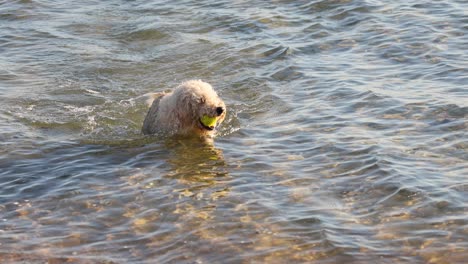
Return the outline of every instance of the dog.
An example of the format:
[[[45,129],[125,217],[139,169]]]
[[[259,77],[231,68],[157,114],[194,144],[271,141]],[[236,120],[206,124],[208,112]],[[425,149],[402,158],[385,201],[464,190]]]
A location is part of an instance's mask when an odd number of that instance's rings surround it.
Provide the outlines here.
[[[191,80],[182,83],[170,93],[156,94],[143,123],[142,133],[146,135],[156,134],[169,135],[197,135],[203,137],[213,137],[218,126],[223,122],[226,115],[226,107],[224,102],[219,97],[210,84],[199,80]]]

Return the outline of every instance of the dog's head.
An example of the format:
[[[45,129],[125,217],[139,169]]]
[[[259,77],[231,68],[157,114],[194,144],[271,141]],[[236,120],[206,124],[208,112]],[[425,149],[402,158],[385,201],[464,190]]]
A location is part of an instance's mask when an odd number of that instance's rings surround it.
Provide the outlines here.
[[[226,115],[226,107],[224,102],[219,97],[210,84],[207,83],[200,80],[193,80],[182,83],[174,92],[177,97],[181,99],[178,110],[181,121],[186,126],[191,128],[196,133],[203,135],[212,135],[217,126],[219,126],[223,121]]]

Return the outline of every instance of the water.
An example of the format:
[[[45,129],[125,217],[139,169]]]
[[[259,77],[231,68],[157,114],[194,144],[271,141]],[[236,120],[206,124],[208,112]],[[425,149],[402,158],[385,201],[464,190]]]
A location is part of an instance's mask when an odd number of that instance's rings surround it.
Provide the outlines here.
[[[2,263],[407,263],[464,263],[468,257],[467,176],[468,52],[468,4],[462,0],[420,1],[337,0],[333,1],[102,1],[0,0],[0,257]],[[142,94],[167,90],[192,77],[210,82],[228,105],[228,115],[213,146],[192,139],[143,137],[139,132],[147,109]]]

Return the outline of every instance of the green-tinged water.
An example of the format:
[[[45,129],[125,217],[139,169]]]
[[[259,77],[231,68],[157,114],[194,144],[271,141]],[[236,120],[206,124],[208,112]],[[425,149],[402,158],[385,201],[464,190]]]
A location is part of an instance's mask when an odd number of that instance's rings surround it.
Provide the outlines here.
[[[406,263],[465,263],[468,258],[468,156],[467,152],[468,76],[468,4],[464,1],[373,1],[351,0],[327,1],[134,1],[112,0],[108,1],[0,0],[0,263]],[[211,83],[227,104],[228,114],[213,145],[194,139],[145,137],[139,133],[147,108],[143,94],[166,91],[193,77]]]

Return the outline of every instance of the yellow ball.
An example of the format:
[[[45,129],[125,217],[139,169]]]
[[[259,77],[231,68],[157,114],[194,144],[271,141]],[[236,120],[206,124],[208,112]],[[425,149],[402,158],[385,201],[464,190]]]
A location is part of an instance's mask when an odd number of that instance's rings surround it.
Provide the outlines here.
[[[216,117],[211,117],[207,115],[204,115],[201,119],[202,124],[208,127],[211,127],[216,125],[216,119],[217,121]]]

